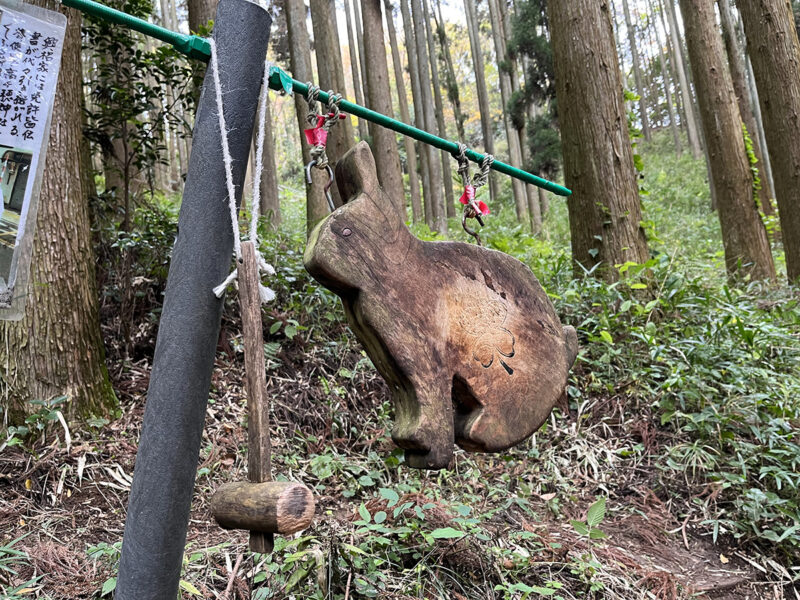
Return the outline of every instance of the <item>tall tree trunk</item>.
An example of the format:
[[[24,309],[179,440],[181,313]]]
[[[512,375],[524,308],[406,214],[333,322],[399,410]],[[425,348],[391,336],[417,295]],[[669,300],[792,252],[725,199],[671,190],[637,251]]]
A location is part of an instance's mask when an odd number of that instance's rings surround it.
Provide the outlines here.
[[[540,232],[543,221],[548,209],[548,201],[546,193],[544,189],[539,187],[535,187],[535,193],[531,193],[531,186],[528,186],[528,194],[529,210],[536,220],[538,214],[539,228],[533,231],[536,233]],[[537,118],[539,109],[534,102],[529,102],[527,110],[528,132]],[[523,159],[528,166],[531,159],[530,143],[526,136],[522,141]],[[529,78],[529,58],[523,55],[523,74],[526,88],[530,89],[531,84]],[[537,206],[533,206],[532,202],[532,198],[536,198]],[[538,173],[539,176],[546,177],[544,173]]]
[[[341,52],[337,30],[335,5],[333,0],[310,0],[310,7],[314,37],[314,46],[317,63],[318,85],[325,91],[331,90],[344,95],[345,91],[345,81],[341,57]],[[327,145],[327,154],[332,164],[336,163],[354,143],[354,136],[351,120],[347,117],[330,130]],[[333,185],[330,189],[335,205],[339,207],[342,203],[337,186]]]
[[[26,404],[31,400],[46,400],[61,394],[68,396],[69,402],[62,410],[69,416],[108,416],[117,404],[104,361],[105,354],[100,330],[94,256],[92,249],[88,205],[81,168],[82,112],[81,51],[80,12],[62,8],[69,15],[55,99],[46,163],[39,201],[36,230],[24,318],[16,322],[0,321],[0,393],[5,423],[19,423],[24,415],[39,408]],[[51,10],[60,10],[57,2],[34,2]]]
[[[350,6],[350,0],[343,0],[347,25],[348,43],[354,92],[357,104],[364,106],[364,99],[362,83],[359,66],[358,49],[357,43],[354,36],[353,29]],[[366,140],[368,136],[368,122],[360,117],[357,121],[358,125],[359,139]]]
[[[429,59],[426,40],[425,25],[425,18],[420,0],[411,0],[411,9],[413,17],[418,66],[419,79],[421,94],[421,104],[419,108],[422,113],[426,131],[434,132],[436,128],[436,120],[434,114],[434,104],[429,67]],[[434,230],[444,235],[448,232],[445,217],[444,200],[441,185],[443,175],[440,162],[436,160],[436,150],[431,146],[423,143],[422,148],[427,155],[428,170],[430,181],[430,188],[425,197],[427,206],[429,197]]]
[[[201,28],[208,25],[209,21],[213,21],[215,14],[218,0],[187,0],[188,14],[188,23],[190,31],[195,32]]]
[[[617,56],[618,67],[620,68],[620,72],[624,72],[623,55],[623,49],[620,37],[619,28],[620,26],[617,14],[617,9],[615,1],[611,0],[609,3],[611,7],[612,29],[613,29],[615,45]]]
[[[642,57],[647,66],[646,70],[643,74],[645,81],[645,89],[650,101],[651,114],[649,115],[651,120],[651,125],[653,125],[652,109],[658,109],[660,104],[658,92],[656,90],[654,61],[655,57],[651,50],[656,44],[652,34],[651,19],[645,10],[646,21],[644,26],[641,30],[640,46],[643,48]],[[663,127],[663,114],[660,110],[656,116],[658,125]]]
[[[768,149],[772,165],[789,281],[795,283],[800,277],[800,118],[800,48],[789,3],[784,0],[752,0],[738,4],[744,27],[758,91]]]
[[[518,168],[522,168],[522,159],[520,139],[518,130],[513,125],[508,109],[508,104],[511,98],[511,83],[509,73],[499,67],[499,78],[504,120],[509,150],[509,161],[511,165]],[[502,33],[502,20],[497,4],[497,0],[489,0],[490,18],[492,22],[492,31],[498,64],[502,61],[505,55]],[[519,223],[524,223],[528,218],[528,212],[527,195],[524,184],[520,180],[512,178],[512,191],[515,203],[517,219]]]
[[[266,101],[265,130],[262,161],[263,169],[260,185],[260,212],[263,218],[273,230],[278,231],[281,221],[278,174],[275,152],[275,148],[269,94],[267,94]],[[255,165],[258,137],[258,120],[253,133],[253,144],[251,154],[251,163],[252,171],[255,175]]]
[[[474,0],[464,0],[467,27],[470,43],[471,53],[476,82],[478,101],[485,152],[494,155],[494,129],[491,116],[488,93],[486,85],[482,46],[479,33],[478,18]],[[490,174],[489,179],[491,201],[496,202],[500,197],[499,183],[495,174]]]
[[[389,0],[385,0],[386,18],[392,56],[392,60],[401,118],[404,123],[411,123],[402,65],[394,22],[393,10]],[[414,141],[409,136],[403,136],[409,180],[413,222],[417,223],[422,217],[422,206],[421,202]]]
[[[691,92],[688,81],[686,68],[684,63],[679,32],[673,4],[673,0],[662,0],[664,5],[669,23],[669,31],[672,42],[676,69],[680,85],[685,115],[685,123],[687,131],[689,145],[693,158],[699,159],[703,154],[697,129],[697,122]]]
[[[767,149],[767,145],[762,114],[761,112],[760,103],[751,61],[745,49],[747,77],[747,83],[751,102],[757,126],[757,133],[761,148]],[[768,151],[763,156],[763,169],[770,182],[771,190],[775,190],[774,178]]]
[[[762,167],[764,154],[758,136],[758,129],[747,85],[744,58],[736,36],[735,25],[730,0],[717,0],[721,19],[722,31],[731,76],[741,118],[751,138],[753,151],[758,162],[757,166],[760,171],[759,178],[761,183],[760,202],[764,214],[769,215],[775,214],[771,203],[774,193],[771,184]]]
[[[393,118],[392,96],[389,82],[389,75],[382,20],[382,11],[381,0],[361,0],[364,28],[364,43],[365,51],[370,58],[366,73],[368,100],[371,109]],[[379,181],[381,185],[397,203],[395,207],[404,222],[408,218],[403,193],[404,188],[396,137],[393,131],[376,124],[370,123],[372,146]]]
[[[509,65],[512,95],[520,94],[519,64],[517,60],[508,54],[506,40],[510,39],[512,29],[508,7],[505,0],[499,0],[498,5],[501,16],[499,24],[502,28],[501,35],[505,62]],[[525,184],[525,189],[528,215],[532,234],[537,234],[541,231],[542,223],[541,206],[537,187],[531,184]],[[530,159],[530,148],[526,138],[526,120],[521,118],[515,126],[520,141],[521,163],[523,169],[527,169]],[[529,120],[528,126],[532,125],[533,121]],[[507,106],[505,110],[510,110],[511,106]]]
[[[287,24],[291,69],[293,77],[300,81],[312,81],[313,77],[310,48],[310,42],[306,24],[306,7],[303,0],[284,0],[284,10]],[[307,234],[311,233],[316,224],[328,215],[329,207],[323,190],[327,180],[327,175],[321,169],[311,169],[313,183],[306,186],[306,216]],[[311,162],[310,146],[306,143],[304,131],[307,127],[306,117],[308,106],[301,94],[294,94],[294,100],[299,133],[301,142],[303,166]]]
[[[680,0],[681,10],[684,19],[687,45],[697,93],[713,182],[717,191],[718,214],[720,218],[727,270],[730,275],[748,275],[752,278],[774,280],[775,271],[767,237],[753,198],[753,180],[745,148],[739,111],[729,70],[727,66],[721,38],[716,27],[713,4],[703,0]]]
[[[633,65],[635,83],[639,97],[638,103],[643,133],[646,141],[651,141],[651,135],[647,108],[646,91],[644,87],[642,75],[639,60],[639,54],[635,38],[635,33],[632,22],[629,9],[628,0],[622,0],[627,33]]]
[[[176,133],[177,129],[172,124],[164,129],[167,142],[166,146],[168,150],[171,187],[172,192],[180,188],[181,178],[181,164],[179,152],[179,146]],[[159,6],[160,10],[162,24],[165,28],[175,30],[169,5],[169,0],[160,0]],[[174,91],[172,85],[168,82],[164,88],[168,105],[174,97]],[[172,110],[178,110],[176,107]]]
[[[180,174],[178,184],[178,191],[182,192],[184,181],[184,177],[188,169],[188,161],[190,152],[191,144],[192,117],[185,110],[183,102],[178,102],[177,107],[181,123],[175,127],[177,148],[180,167]],[[177,16],[176,0],[167,0],[170,29],[176,31],[179,29]]]
[[[353,0],[353,9],[355,20],[355,32],[358,46],[360,65],[362,77],[361,81],[364,98],[369,98],[368,82],[366,74],[367,72],[367,57],[365,53],[364,37],[363,36],[364,32],[360,5],[358,0]]]
[[[430,58],[435,112],[438,135],[443,138],[448,139],[445,122],[436,48],[430,17],[431,13],[428,0],[423,0],[423,11],[425,15],[425,32]],[[441,164],[444,188],[444,198],[445,214],[447,218],[455,217],[454,193],[453,184],[450,168],[450,155],[444,150],[439,152]]]
[[[422,108],[422,95],[420,83],[419,65],[416,48],[416,39],[413,29],[413,25],[408,0],[400,0],[400,4],[404,30],[405,46],[407,53],[409,74],[411,82],[414,113],[414,125],[420,129],[425,129],[425,123]],[[424,221],[433,230],[432,189],[430,177],[429,162],[430,155],[420,141],[415,144],[417,150],[416,155],[419,160],[420,173],[424,200]]]
[[[658,27],[654,26],[661,64],[661,70],[672,134],[677,156],[681,156],[682,152],[682,148],[679,129],[676,116],[676,108],[673,103],[672,86],[674,79],[672,67],[672,61],[669,56],[669,49],[665,52],[664,47]],[[652,0],[648,0],[648,4],[650,9],[651,14],[655,14],[657,10]],[[666,27],[664,23],[663,12],[659,11],[662,26],[666,33]]]
[[[548,11],[555,66],[555,78],[561,129],[565,182],[574,193],[567,199],[575,275],[580,276],[600,263],[592,273],[612,283],[620,277],[615,265],[627,262],[644,263],[649,257],[646,239],[641,225],[641,208],[624,105],[622,79],[617,63],[608,3],[591,0],[548,0]],[[575,32],[580,32],[583,39],[592,40],[591,44],[575,43]]]
[[[440,0],[435,0],[438,18],[434,12],[434,17],[436,21],[437,35],[440,45],[446,68],[446,83],[447,95],[452,105],[459,140],[463,143],[465,138],[464,125],[465,116],[462,111],[458,83],[446,30],[446,26],[442,16]]]
[[[674,98],[677,115],[680,119],[680,127],[685,128],[686,117],[683,106],[680,86],[678,77],[674,52],[669,32],[664,15],[665,11],[663,4],[661,0],[657,0],[659,4],[655,7],[658,12],[661,25],[665,35],[666,56],[668,57],[669,70],[670,80],[674,86]]]

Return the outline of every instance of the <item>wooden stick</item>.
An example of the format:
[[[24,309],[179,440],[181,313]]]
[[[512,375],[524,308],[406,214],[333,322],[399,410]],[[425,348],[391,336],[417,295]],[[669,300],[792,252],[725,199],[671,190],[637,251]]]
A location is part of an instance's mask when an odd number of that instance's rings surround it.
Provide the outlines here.
[[[264,348],[259,290],[259,272],[255,248],[251,241],[241,243],[242,260],[238,267],[239,297],[243,329],[248,417],[248,473],[250,482],[257,483],[271,481],[271,446],[269,424],[269,407],[266,391]],[[250,532],[250,549],[255,552],[264,553],[271,552],[274,546],[273,534]]]

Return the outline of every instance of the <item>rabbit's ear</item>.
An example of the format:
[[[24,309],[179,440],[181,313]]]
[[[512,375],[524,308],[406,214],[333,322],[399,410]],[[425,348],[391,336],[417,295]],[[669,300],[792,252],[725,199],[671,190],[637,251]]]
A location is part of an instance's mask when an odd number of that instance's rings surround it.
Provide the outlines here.
[[[353,199],[362,192],[374,197],[379,197],[380,191],[374,158],[367,142],[361,141],[348,151],[338,162],[335,169],[337,185],[343,200],[347,202]]]

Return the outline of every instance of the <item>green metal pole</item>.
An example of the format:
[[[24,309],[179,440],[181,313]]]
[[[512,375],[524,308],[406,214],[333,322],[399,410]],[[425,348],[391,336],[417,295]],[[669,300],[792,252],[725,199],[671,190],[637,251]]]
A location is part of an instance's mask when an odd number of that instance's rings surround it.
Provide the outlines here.
[[[62,4],[98,18],[121,25],[172,45],[180,52],[191,58],[206,61],[210,60],[210,46],[205,38],[193,35],[187,35],[169,30],[123,12],[91,0],[61,0]]]
[[[346,100],[342,100],[339,105],[343,111],[390,129],[407,136],[445,151],[455,156],[460,152],[458,146],[455,142],[449,141],[427,132]],[[560,196],[569,196],[573,192],[565,187],[509,165],[496,159],[491,165],[491,169],[542,188]],[[288,91],[289,82],[293,91],[301,94],[306,98],[308,93],[308,85],[293,79],[277,67],[272,67],[269,83],[272,89]],[[479,163],[484,159],[484,155],[468,149],[465,156],[474,162]],[[320,91],[319,100],[327,103],[329,96],[326,92]]]
[[[210,47],[207,40],[198,36],[184,34],[172,31],[91,0],[61,0],[64,5],[77,9],[87,14],[121,25],[172,45],[180,52],[192,58],[205,61],[210,60]],[[457,157],[459,150],[457,144],[343,99],[339,105],[344,111],[445,151]],[[547,190],[559,196],[569,196],[572,192],[567,188],[497,160],[491,164],[491,169]],[[299,93],[307,98],[308,92],[307,84],[295,80],[278,67],[272,67],[269,83],[272,89]],[[466,152],[467,158],[478,164],[484,159],[484,155],[469,149]],[[323,102],[327,102],[329,97],[326,92],[321,91],[318,98]]]

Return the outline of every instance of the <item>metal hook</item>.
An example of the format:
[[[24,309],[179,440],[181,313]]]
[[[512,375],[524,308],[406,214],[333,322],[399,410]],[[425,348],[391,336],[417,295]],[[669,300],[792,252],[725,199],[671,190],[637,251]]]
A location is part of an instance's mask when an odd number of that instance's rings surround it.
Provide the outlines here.
[[[336,208],[331,194],[330,189],[334,182],[335,178],[333,170],[328,163],[324,167],[319,167],[324,168],[327,172],[328,176],[328,180],[323,189],[331,212],[333,212]],[[306,177],[306,183],[310,186],[313,182],[311,169],[318,164],[318,160],[314,159],[306,165],[305,169]]]
[[[467,208],[466,206],[462,216],[462,226],[465,232],[474,237],[478,245],[482,247],[482,241],[480,235],[475,231],[470,228],[467,224],[467,218],[471,216]],[[482,225],[481,219],[478,219],[481,224]]]
[[[317,160],[315,159],[307,164],[305,168],[306,179],[306,183],[310,186],[313,182],[311,170],[317,164]]]
[[[333,169],[331,168],[329,164],[325,164],[325,168],[328,174],[328,181],[324,187],[324,192],[331,212],[333,212],[336,208],[331,194],[330,189],[335,180]]]

